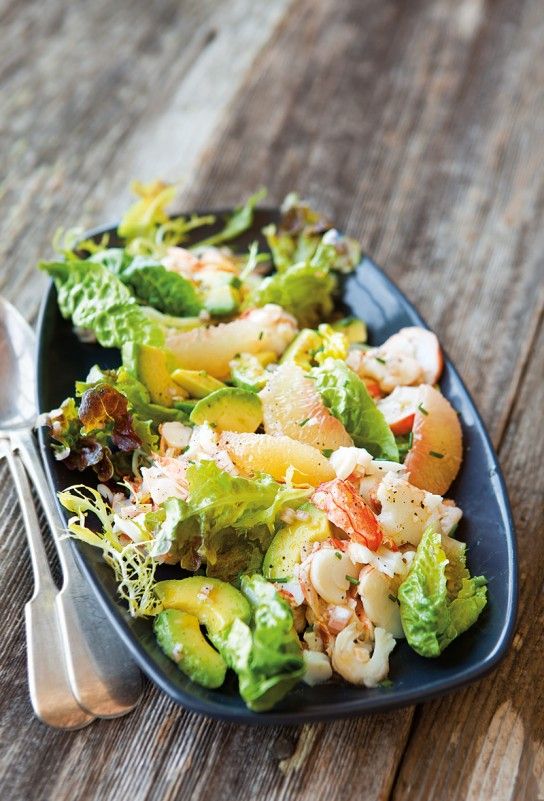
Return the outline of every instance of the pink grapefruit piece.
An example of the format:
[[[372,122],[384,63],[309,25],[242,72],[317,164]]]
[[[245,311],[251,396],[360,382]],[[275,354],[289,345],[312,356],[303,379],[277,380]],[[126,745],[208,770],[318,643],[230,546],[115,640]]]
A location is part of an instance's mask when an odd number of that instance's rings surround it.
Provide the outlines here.
[[[352,446],[353,442],[342,423],[330,413],[323,403],[313,381],[306,374],[300,367],[288,362],[279,367],[272,375],[267,384],[260,394],[263,410],[264,429],[267,434],[287,436],[298,441],[312,446],[321,451],[326,449],[335,450],[341,446]]]
[[[420,488],[439,495],[445,494],[458,473],[462,459],[462,432],[457,413],[446,398],[431,385],[419,385],[419,402],[414,416],[413,433],[413,443],[404,463],[409,473],[409,482]]]

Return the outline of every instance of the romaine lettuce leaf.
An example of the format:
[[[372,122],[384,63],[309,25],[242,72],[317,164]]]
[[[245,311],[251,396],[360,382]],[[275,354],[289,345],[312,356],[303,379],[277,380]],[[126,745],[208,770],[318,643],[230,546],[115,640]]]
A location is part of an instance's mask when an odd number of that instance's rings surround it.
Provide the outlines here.
[[[316,387],[324,403],[337,418],[341,421],[352,438],[356,447],[366,448],[374,457],[394,461],[399,461],[398,449],[393,435],[382,414],[373,401],[361,379],[342,361],[335,359],[327,359],[322,366],[311,369],[311,374],[314,378]]]
[[[274,587],[261,576],[257,574],[242,576],[241,587],[252,608],[252,618],[250,626],[237,619],[231,627],[220,650],[228,664],[238,675],[240,694],[250,709],[264,711],[271,708],[300,681],[304,672],[301,646],[293,625],[293,616],[289,605],[279,596]]]
[[[135,295],[142,301],[163,313],[180,317],[195,316],[203,309],[203,303],[197,289],[190,281],[177,273],[168,270],[161,264],[142,257],[135,257],[131,263],[124,267],[120,273],[120,280],[132,289]]]
[[[96,335],[98,342],[105,347],[120,347],[126,340],[160,346],[164,343],[164,333],[161,327],[141,309],[131,291],[108,269],[101,264],[90,261],[69,260],[65,262],[41,262],[39,266],[53,278],[57,289],[59,309],[65,318],[71,318],[75,326],[93,331]]]
[[[429,527],[420,541],[408,576],[400,586],[398,593],[402,625],[409,644],[421,656],[436,657],[460,634],[476,622],[487,601],[486,579],[482,576],[471,578],[466,566],[464,549],[460,551],[455,562],[449,562],[441,543],[441,535]]]

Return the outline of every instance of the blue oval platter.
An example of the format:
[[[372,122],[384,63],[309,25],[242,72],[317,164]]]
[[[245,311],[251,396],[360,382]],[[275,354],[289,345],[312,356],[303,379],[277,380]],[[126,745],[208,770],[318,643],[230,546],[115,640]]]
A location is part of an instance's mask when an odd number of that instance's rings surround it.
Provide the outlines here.
[[[419,703],[467,685],[494,669],[507,652],[514,633],[517,602],[517,564],[515,534],[506,489],[497,458],[477,409],[454,366],[446,357],[440,388],[459,413],[464,435],[464,460],[458,477],[448,493],[464,511],[457,535],[468,544],[468,564],[472,574],[483,574],[488,578],[489,603],[475,625],[451,644],[438,659],[424,659],[411,650],[405,641],[399,641],[390,659],[391,686],[366,689],[332,681],[314,688],[301,684],[268,714],[249,711],[238,694],[235,675],[230,675],[222,688],[210,691],[193,683],[162,653],[155,641],[150,621],[131,618],[117,595],[113,575],[97,550],[78,542],[73,542],[82,571],[93,587],[100,602],[137,663],[149,678],[184,708],[216,718],[246,724],[294,724],[359,715]],[[57,308],[55,288],[51,285],[42,305],[38,335],[38,401],[40,412],[58,407],[64,398],[73,394],[74,381],[84,378],[94,363],[109,369],[119,365],[118,351],[80,342]],[[364,257],[358,268],[344,283],[341,300],[347,311],[367,321],[370,344],[379,344],[401,327],[411,325],[426,325],[414,307],[371,259]],[[38,430],[43,461],[54,493],[82,480],[96,486],[93,472],[76,476],[53,459],[46,428]],[[241,247],[258,238],[263,225],[278,219],[277,209],[258,209],[252,228],[239,241]],[[160,577],[180,576],[170,568],[161,568]],[[91,232],[92,237],[115,231],[115,226]]]

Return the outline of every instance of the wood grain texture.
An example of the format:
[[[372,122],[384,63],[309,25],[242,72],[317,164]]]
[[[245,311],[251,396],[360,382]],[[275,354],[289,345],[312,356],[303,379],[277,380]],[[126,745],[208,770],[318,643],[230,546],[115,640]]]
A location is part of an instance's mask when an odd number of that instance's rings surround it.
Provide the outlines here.
[[[521,619],[514,649],[497,673],[472,688],[419,708],[334,724],[258,730],[212,722],[183,712],[149,685],[139,708],[127,719],[97,722],[79,733],[49,731],[33,719],[27,696],[22,608],[31,591],[29,566],[13,491],[4,466],[0,464],[0,586],[7,601],[0,623],[0,788],[5,801],[229,799],[343,799],[355,795],[370,799],[544,799],[544,757],[540,658],[543,609],[539,594],[544,560],[542,533],[542,329],[544,166],[544,17],[540,0],[471,0],[403,3],[380,0],[300,0],[269,4],[266,12],[240,0],[169,1],[72,4],[56,0],[43,4],[0,1],[0,122],[7,169],[0,188],[0,289],[32,320],[45,283],[32,268],[58,225],[99,223],[120,208],[131,171],[156,160],[165,178],[191,177],[180,201],[184,206],[233,203],[265,183],[274,202],[294,187],[312,198],[353,234],[413,299],[442,340],[472,390],[500,452],[518,527],[522,568]],[[209,80],[223,81],[221,91],[190,105]],[[232,84],[216,73],[233,61]],[[237,53],[238,29],[245,47],[257,46],[251,53]],[[187,169],[178,146],[190,150]]]

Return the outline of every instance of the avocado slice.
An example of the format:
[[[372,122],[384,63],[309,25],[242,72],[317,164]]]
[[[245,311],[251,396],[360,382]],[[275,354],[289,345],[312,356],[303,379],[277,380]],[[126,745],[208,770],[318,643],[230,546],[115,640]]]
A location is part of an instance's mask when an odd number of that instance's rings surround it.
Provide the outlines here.
[[[247,353],[242,353],[230,362],[231,374],[232,381],[236,386],[251,392],[257,393],[265,387],[270,375],[264,368],[267,364],[276,361],[276,355],[272,352],[267,351],[256,355]]]
[[[171,376],[175,383],[188,393],[190,397],[200,399],[205,397],[214,391],[222,388],[226,386],[225,384],[207,373],[206,371],[179,369],[175,369]]]
[[[243,433],[254,433],[262,422],[262,405],[259,397],[252,392],[236,387],[226,387],[213,392],[198,402],[191,413],[190,421],[198,425],[206,423],[223,431],[229,431]]]
[[[123,345],[122,352],[123,365],[143,383],[148,390],[152,402],[171,408],[176,400],[182,400],[187,397],[187,393],[171,379],[171,372],[178,365],[174,356],[168,350],[148,345],[128,342]]]
[[[296,519],[290,524],[280,529],[273,539],[266,553],[263,563],[263,576],[271,580],[279,578],[289,578],[293,576],[296,565],[301,563],[301,550],[303,546],[326,540],[332,536],[330,524],[325,514],[310,503],[306,503],[300,507],[300,511],[305,512],[307,516],[304,520]]]
[[[353,316],[349,316],[337,321],[331,325],[333,329],[346,335],[350,344],[364,344],[367,340],[367,328],[365,322],[362,320]]]
[[[230,284],[219,284],[210,288],[206,293],[204,303],[206,311],[213,316],[220,317],[235,314],[239,307],[240,303],[240,294],[238,290]]]
[[[194,407],[198,401],[195,399],[186,399],[188,400],[176,401],[174,403],[174,408],[178,409],[190,415]]]
[[[199,624],[205,626],[208,635],[213,644],[220,647],[229,628],[236,618],[248,624],[251,616],[249,603],[242,593],[226,582],[213,578],[201,576],[192,576],[181,580],[166,580],[157,583],[154,589],[164,608],[181,610],[198,619]]]
[[[308,370],[311,368],[314,354],[323,344],[322,338],[317,331],[305,328],[301,330],[286,350],[281,358],[280,363],[293,362],[303,369]]]
[[[223,658],[207,641],[201,631],[197,617],[184,611],[176,609],[166,609],[157,615],[154,622],[154,631],[159,645],[165,654],[176,663],[180,670],[184,673],[193,681],[205,687],[212,688],[220,687],[224,681],[227,667]]]

